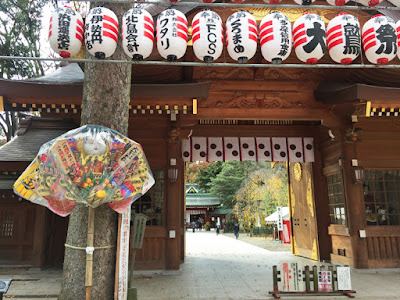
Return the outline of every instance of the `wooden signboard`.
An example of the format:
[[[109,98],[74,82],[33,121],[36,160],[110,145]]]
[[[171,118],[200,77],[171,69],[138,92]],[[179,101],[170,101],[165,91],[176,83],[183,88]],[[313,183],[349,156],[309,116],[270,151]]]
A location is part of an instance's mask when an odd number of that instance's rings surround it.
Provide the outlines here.
[[[350,290],[352,289],[351,282],[350,267],[337,267],[337,274],[338,290]]]
[[[296,291],[296,292],[305,290],[304,282],[303,278],[302,265],[298,263],[294,262],[289,263],[285,261],[282,265],[282,281],[281,279],[282,285],[282,291]]]
[[[282,211],[282,207],[280,206],[278,206],[276,207],[277,211],[278,218],[277,225],[278,231],[283,231],[283,226]]]
[[[318,290],[321,291],[332,291],[332,272],[330,271],[319,271],[318,274]]]

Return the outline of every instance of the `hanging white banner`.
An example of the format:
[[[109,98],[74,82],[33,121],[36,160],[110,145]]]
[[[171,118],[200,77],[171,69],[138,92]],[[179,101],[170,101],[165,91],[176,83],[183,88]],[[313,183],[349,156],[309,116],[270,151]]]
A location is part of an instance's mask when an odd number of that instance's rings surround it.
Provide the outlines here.
[[[118,300],[126,300],[128,291],[128,277],[129,255],[129,241],[130,231],[131,209],[130,205],[122,214],[121,226],[120,235],[120,241],[119,262],[119,266],[118,289]]]

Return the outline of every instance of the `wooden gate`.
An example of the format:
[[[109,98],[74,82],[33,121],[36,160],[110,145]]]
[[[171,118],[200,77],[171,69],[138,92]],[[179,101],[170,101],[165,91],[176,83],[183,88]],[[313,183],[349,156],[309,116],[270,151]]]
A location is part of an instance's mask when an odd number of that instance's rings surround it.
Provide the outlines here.
[[[312,163],[289,163],[289,178],[290,200],[290,205],[292,220],[292,227],[293,231],[292,236],[292,252],[297,255],[317,260],[319,259],[316,217],[313,192],[312,171]]]

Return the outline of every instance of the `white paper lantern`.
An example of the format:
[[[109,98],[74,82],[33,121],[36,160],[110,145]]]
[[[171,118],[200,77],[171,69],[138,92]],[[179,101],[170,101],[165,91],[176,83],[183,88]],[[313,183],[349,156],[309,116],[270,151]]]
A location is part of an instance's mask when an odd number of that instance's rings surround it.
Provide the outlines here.
[[[157,21],[157,28],[156,32],[157,42],[157,48],[161,56],[166,59],[170,61],[174,61],[183,57],[186,51],[188,34],[187,31],[188,27],[187,24],[187,20],[184,14],[178,10],[172,9],[168,9],[159,14]]]
[[[316,1],[314,0],[294,0],[295,2],[296,3],[300,5],[309,5],[314,2]]]
[[[244,0],[231,0],[232,2],[239,3],[246,1]]]
[[[325,52],[326,48],[326,42],[325,25],[322,18],[318,15],[310,13],[306,13],[295,21],[293,25],[293,35],[295,52],[298,59],[309,64],[315,64],[318,60],[322,58]]]
[[[79,53],[82,45],[83,35],[83,20],[81,16],[75,11],[71,7],[64,6],[64,7],[56,9],[51,15],[49,27],[49,42],[52,49],[63,58],[68,58],[75,55]]]
[[[219,58],[222,52],[223,48],[223,27],[221,18],[218,14],[209,10],[205,10],[195,15],[192,22],[192,37],[194,54],[195,54],[197,58],[206,62],[211,62]]]
[[[228,19],[226,23],[226,37],[227,49],[229,54],[231,58],[241,63],[245,63],[249,60],[255,55],[257,48],[257,36],[258,34],[256,21],[254,17],[249,13],[241,10],[231,15]]]
[[[291,24],[289,18],[284,14],[276,11],[271,13],[264,17],[260,24],[260,36],[261,52],[265,60],[272,63],[277,64],[281,63],[283,60],[287,59],[290,54],[292,47],[292,35]]]
[[[103,59],[109,57],[114,54],[117,46],[118,36],[118,21],[117,17],[114,12],[106,8],[102,7],[95,7],[89,11],[86,20],[86,26],[85,39],[86,47],[89,53],[99,59]]]
[[[346,4],[349,0],[325,0],[329,3],[328,4],[335,6],[342,6]]]
[[[380,15],[376,15],[366,22],[363,27],[362,32],[362,39],[366,58],[367,57],[368,61],[374,64],[386,64],[390,61],[396,56],[397,52],[397,37],[395,25],[394,20],[386,16]]]
[[[203,3],[212,3],[216,1],[217,0],[202,0]]]
[[[263,0],[265,3],[270,4],[277,4],[281,2],[283,0]]]
[[[141,8],[132,8],[125,13],[123,17],[122,28],[122,45],[125,53],[132,58],[136,60],[140,60],[149,57],[151,53],[153,48],[154,38],[154,26],[152,17],[149,12]]]
[[[354,16],[344,13],[338,15],[330,21],[327,27],[327,44],[329,51],[330,56],[335,62],[343,64],[349,64],[358,57],[361,51],[361,46],[360,25],[358,19]]]
[[[383,1],[381,0],[362,0],[358,1],[361,2],[359,3],[365,6],[373,7],[381,3]]]
[[[396,30],[397,34],[398,44],[397,56],[400,58],[400,19],[396,24]]]

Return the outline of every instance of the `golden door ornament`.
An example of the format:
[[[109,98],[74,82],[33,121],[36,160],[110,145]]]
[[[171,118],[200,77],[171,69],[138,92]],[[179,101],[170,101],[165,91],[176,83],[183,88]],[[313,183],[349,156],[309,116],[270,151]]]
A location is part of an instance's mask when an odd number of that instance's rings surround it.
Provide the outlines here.
[[[302,167],[300,163],[295,163],[293,171],[294,172],[294,176],[297,181],[300,181],[302,177]]]
[[[310,177],[308,181],[307,192],[307,203],[310,210],[310,213],[313,218],[314,216],[314,212],[313,197],[312,188],[311,179]]]

